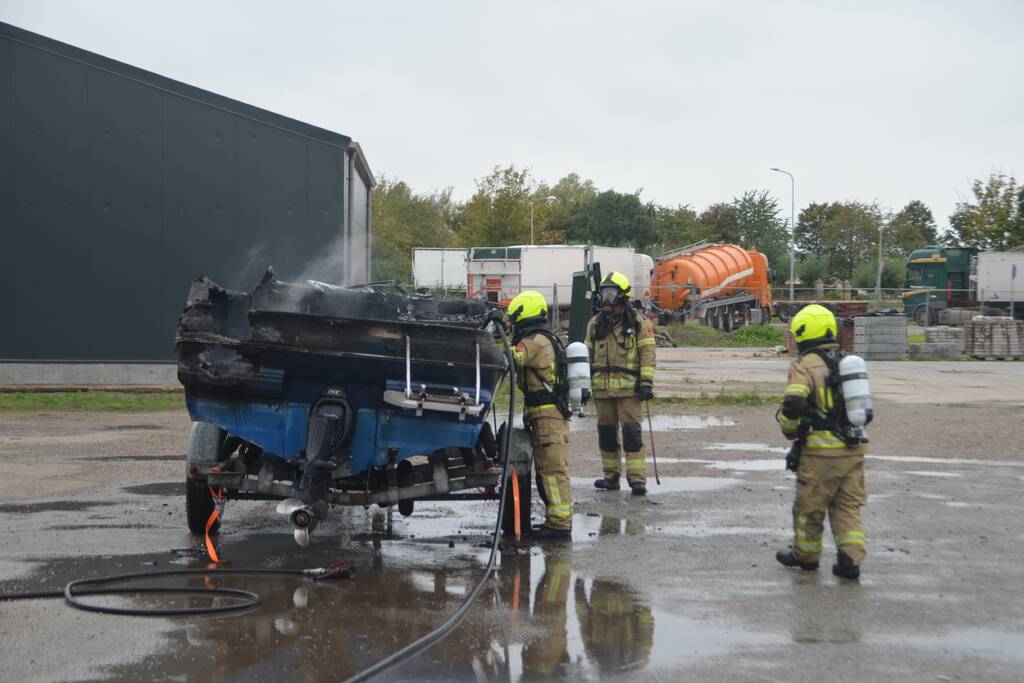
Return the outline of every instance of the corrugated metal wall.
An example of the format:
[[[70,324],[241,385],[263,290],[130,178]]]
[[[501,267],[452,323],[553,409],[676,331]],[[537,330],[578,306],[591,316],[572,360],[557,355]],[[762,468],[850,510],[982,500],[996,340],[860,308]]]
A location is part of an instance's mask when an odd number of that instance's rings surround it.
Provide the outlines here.
[[[349,163],[349,154],[361,154],[349,138],[272,114],[0,23],[0,293],[5,303],[0,316],[0,360],[171,360],[175,325],[192,279],[201,273],[228,287],[251,288],[269,264],[285,279],[303,277],[350,284],[368,280],[368,202],[373,180],[364,161]],[[348,168],[356,168],[351,232],[347,210]]]

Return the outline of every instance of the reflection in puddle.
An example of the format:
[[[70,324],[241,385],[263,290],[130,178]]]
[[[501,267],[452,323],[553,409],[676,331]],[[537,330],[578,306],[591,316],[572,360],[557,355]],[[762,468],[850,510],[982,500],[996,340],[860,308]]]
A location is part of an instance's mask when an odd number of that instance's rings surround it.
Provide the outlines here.
[[[651,416],[651,424],[654,431],[666,431],[695,430],[715,427],[732,426],[738,424],[735,420],[719,416],[705,415],[677,415],[660,414]],[[587,416],[582,418],[576,417],[571,422],[571,432],[596,432],[596,416]],[[646,430],[647,426],[646,420],[643,425]]]
[[[662,476],[660,485],[656,484],[652,476],[647,482],[648,496],[665,493],[717,491],[726,489],[744,482],[740,479],[725,477],[670,477]],[[593,488],[593,479],[575,478],[570,479],[573,486]],[[628,488],[624,485],[622,490],[615,492],[595,492],[595,495],[603,496],[630,495]]]

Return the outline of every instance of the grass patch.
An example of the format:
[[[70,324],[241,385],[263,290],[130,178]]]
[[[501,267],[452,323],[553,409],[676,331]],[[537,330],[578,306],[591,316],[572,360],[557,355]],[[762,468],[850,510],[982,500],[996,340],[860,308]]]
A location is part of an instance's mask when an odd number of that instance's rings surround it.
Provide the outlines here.
[[[38,393],[34,392],[0,393],[0,411],[116,411],[131,412],[181,410],[185,408],[184,395],[177,393],[130,394],[125,393],[85,391],[81,392]]]
[[[653,405],[679,405],[699,407],[716,406],[740,406],[757,407],[769,405],[775,405],[781,402],[781,396],[759,393],[755,391],[746,391],[748,392],[709,394],[703,392],[697,397],[676,397],[654,398]]]
[[[919,343],[926,343],[926,335],[923,331],[919,333],[908,333],[907,338],[908,343],[912,344]]]
[[[784,344],[784,332],[782,328],[771,325],[757,325],[743,326],[730,333],[719,330],[694,322],[680,325],[676,324],[667,328],[669,333],[678,346],[727,347],[773,347]]]

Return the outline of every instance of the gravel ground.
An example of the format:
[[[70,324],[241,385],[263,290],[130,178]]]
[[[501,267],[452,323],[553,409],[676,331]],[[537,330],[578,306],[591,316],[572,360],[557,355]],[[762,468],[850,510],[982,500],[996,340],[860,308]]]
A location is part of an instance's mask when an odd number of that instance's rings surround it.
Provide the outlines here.
[[[882,391],[867,467],[869,556],[859,585],[830,576],[831,538],[819,573],[792,572],[774,563],[773,551],[787,543],[793,480],[781,467],[785,444],[773,424],[774,408],[661,408],[655,420],[661,487],[650,476],[650,497],[595,492],[590,483],[600,472],[592,423],[579,420],[571,442],[576,513],[573,544],[545,544],[503,554],[497,583],[457,633],[389,678],[403,680],[532,680],[536,678],[670,680],[1020,680],[1024,654],[1024,542],[1020,495],[1024,482],[1024,450],[1019,443],[1020,381],[1014,372],[989,375],[988,369],[1022,364],[960,363],[953,370],[984,369],[996,399],[948,386],[944,363],[905,363],[893,368],[916,382]],[[409,519],[396,516],[389,536],[384,512],[376,508],[338,510],[307,550],[297,550],[271,503],[229,503],[221,539],[223,554],[236,566],[316,566],[348,558],[358,571],[350,581],[314,585],[288,579],[224,580],[260,592],[265,604],[240,616],[216,618],[137,619],[79,613],[56,601],[0,603],[0,656],[6,680],[332,680],[363,667],[427,631],[455,608],[480,575],[494,503],[422,504]],[[78,576],[204,565],[199,542],[185,531],[181,481],[189,419],[183,412],[0,414],[0,592],[57,587]],[[908,400],[898,394],[911,390],[929,400]]]

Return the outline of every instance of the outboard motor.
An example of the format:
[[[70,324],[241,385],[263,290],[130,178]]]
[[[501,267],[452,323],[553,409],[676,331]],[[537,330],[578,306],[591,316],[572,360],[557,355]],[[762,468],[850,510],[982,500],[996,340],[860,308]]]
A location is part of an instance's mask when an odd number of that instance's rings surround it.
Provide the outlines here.
[[[567,377],[569,388],[569,397],[570,403],[576,405],[582,415],[582,405],[590,399],[591,379],[588,348],[581,342],[573,342],[566,347]]]
[[[855,427],[862,428],[872,421],[873,414],[872,401],[865,361],[857,355],[846,355],[838,363],[839,376],[845,405],[847,420]]]

